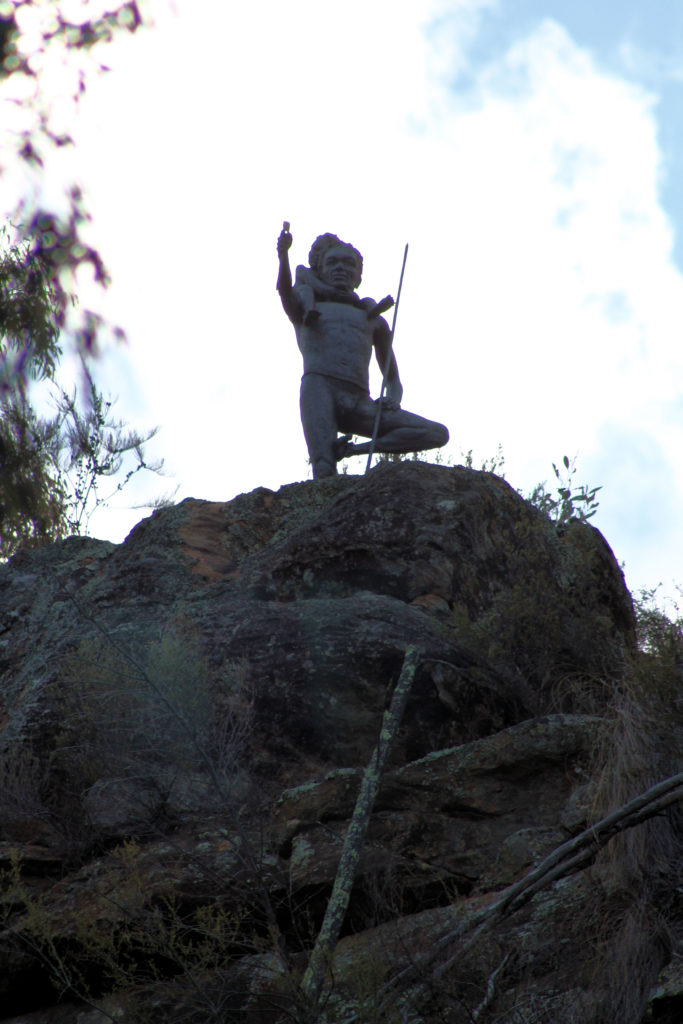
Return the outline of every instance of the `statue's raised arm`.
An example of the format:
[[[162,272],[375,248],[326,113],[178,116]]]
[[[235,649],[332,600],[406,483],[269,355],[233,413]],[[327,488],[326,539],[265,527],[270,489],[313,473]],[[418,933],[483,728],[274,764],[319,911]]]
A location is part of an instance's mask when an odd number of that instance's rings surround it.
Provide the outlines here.
[[[279,268],[276,288],[279,293],[283,307],[289,318],[296,323],[301,317],[301,311],[299,307],[296,294],[292,286],[292,276],[289,261],[289,250],[293,242],[289,222],[285,221],[277,241],[277,249]]]
[[[381,314],[394,304],[390,295],[378,303],[370,298],[360,298],[356,291],[361,281],[364,260],[357,249],[330,233],[318,236],[309,253],[309,267],[297,266],[296,282],[292,281],[289,252],[293,240],[286,221],[277,243],[279,270],[277,286],[284,310],[294,326],[303,361],[300,405],[303,428],[315,479],[336,475],[338,461],[348,456],[368,454],[371,442],[351,443],[352,435],[372,439],[377,409],[369,394],[369,365],[374,351],[381,370],[386,372],[387,391],[383,403],[375,451],[407,453],[440,447],[446,443],[449,435],[445,426],[400,408],[403,390],[391,344],[391,332]]]

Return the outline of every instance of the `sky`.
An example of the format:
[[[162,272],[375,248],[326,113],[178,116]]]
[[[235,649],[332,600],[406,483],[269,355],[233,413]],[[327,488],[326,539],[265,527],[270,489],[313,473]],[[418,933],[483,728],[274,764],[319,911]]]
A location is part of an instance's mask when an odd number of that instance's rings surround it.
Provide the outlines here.
[[[272,489],[310,477],[298,410],[300,354],[276,292],[276,240],[284,219],[292,223],[292,264],[305,263],[314,237],[331,230],[364,253],[363,295],[396,294],[405,243],[410,246],[394,341],[406,408],[447,424],[452,437],[444,457],[460,465],[470,451],[475,469],[502,450],[506,480],[527,495],[540,480],[554,488],[553,462],[576,457],[575,486],[602,487],[594,520],[622,565],[631,591],[654,587],[675,597],[683,578],[683,343],[683,133],[683,4],[675,0],[350,0],[341,5],[299,0],[225,4],[204,0],[157,0],[148,6],[156,25],[117,42],[106,58],[113,71],[90,82],[75,128],[74,165],[93,214],[91,233],[114,281],[105,295],[82,294],[127,331],[128,343],[106,349],[95,370],[101,388],[118,398],[116,412],[139,430],[161,427],[148,451],[164,459],[168,478],[140,481],[90,522],[93,534],[119,542],[147,511],[126,506],[163,492],[221,501],[263,485]],[[363,473],[365,460],[350,460],[348,472]]]

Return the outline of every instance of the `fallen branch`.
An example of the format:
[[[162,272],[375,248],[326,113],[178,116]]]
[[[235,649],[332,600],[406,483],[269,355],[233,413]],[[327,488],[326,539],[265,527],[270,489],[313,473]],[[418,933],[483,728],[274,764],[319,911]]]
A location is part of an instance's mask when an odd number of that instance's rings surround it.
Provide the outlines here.
[[[561,878],[575,873],[592,863],[600,850],[618,833],[641,823],[683,799],[683,773],[679,773],[652,787],[558,847],[521,879],[507,888],[489,905],[442,936],[431,948],[387,983],[383,993],[383,1006],[387,1004],[399,986],[409,984],[414,977],[429,968],[451,943],[465,939],[451,955],[432,970],[428,981],[422,981],[412,988],[413,999],[417,998],[450,969],[456,959],[461,958],[482,935],[526,904],[538,892]]]

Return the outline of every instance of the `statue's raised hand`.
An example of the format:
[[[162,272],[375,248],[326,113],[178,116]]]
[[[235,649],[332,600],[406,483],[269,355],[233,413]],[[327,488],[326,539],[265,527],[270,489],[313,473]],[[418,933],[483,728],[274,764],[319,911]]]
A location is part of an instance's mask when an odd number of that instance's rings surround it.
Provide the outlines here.
[[[284,221],[277,243],[277,248],[278,256],[283,256],[290,248],[292,244],[292,236],[289,230],[290,227],[289,222]]]

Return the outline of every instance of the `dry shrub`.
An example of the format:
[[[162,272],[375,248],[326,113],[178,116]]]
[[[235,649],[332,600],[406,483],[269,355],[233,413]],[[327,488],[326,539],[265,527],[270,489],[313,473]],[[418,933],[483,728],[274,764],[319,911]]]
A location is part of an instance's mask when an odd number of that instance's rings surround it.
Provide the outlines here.
[[[613,702],[614,714],[606,731],[602,753],[603,765],[596,793],[596,812],[601,815],[614,810],[655,784],[681,771],[683,747],[683,662],[651,654],[640,654],[635,659]],[[613,870],[618,870],[621,884],[628,888],[646,885],[654,891],[670,887],[676,875],[679,885],[683,878],[683,815],[680,806],[675,805],[663,814],[621,834],[610,845],[606,852]]]
[[[680,909],[680,895],[683,885],[683,809],[679,801],[649,820],[616,836],[600,855],[595,869],[605,888],[607,900],[602,930],[602,950],[596,964],[595,984],[602,990],[604,1018],[629,1024],[640,1021],[651,988],[683,930]],[[634,656],[612,703],[612,713],[599,756],[602,765],[595,796],[596,818],[615,810],[655,784],[681,772],[683,748],[683,623],[660,618],[656,623],[649,621],[647,631],[641,639],[642,650]]]
[[[590,715],[602,715],[614,696],[616,683],[611,679],[593,674],[577,673],[566,673],[561,675],[548,685],[548,711],[552,713],[568,713]]]
[[[155,834],[178,815],[224,813],[227,799],[239,807],[250,785],[245,763],[253,729],[253,694],[247,665],[242,663],[226,665],[219,679],[210,674],[192,637],[171,629],[155,643],[133,651],[103,634],[85,640],[63,660],[49,703],[51,714],[26,748],[0,764],[0,839],[41,843],[60,853],[68,867],[78,864],[97,847],[103,832],[114,836]]]

